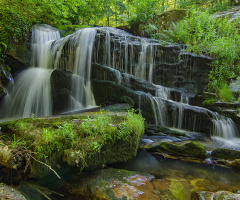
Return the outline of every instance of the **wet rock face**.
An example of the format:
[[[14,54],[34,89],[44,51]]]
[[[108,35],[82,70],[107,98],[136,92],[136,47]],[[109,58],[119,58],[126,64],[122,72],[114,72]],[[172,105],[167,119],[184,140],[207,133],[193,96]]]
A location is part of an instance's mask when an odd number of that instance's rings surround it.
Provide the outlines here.
[[[199,56],[185,52],[182,45],[168,43],[166,44],[159,44],[157,40],[145,39],[130,35],[120,33],[116,34],[102,30],[98,30],[98,33],[95,39],[93,62],[104,65],[110,66],[122,72],[128,73],[160,85],[176,88],[183,88],[187,91],[194,94],[202,92],[208,83],[208,75],[210,68],[211,58],[203,56]]]
[[[65,111],[68,107],[69,100],[69,96],[71,93],[71,81],[72,73],[68,71],[57,69],[59,70],[54,70],[51,75],[51,82],[52,94],[53,108],[53,112],[54,114],[59,113]]]
[[[6,95],[6,91],[3,86],[0,80],[0,99],[4,96]]]
[[[17,42],[10,38],[10,43],[11,49],[7,54],[5,61],[11,68],[13,73],[18,72],[16,71],[22,70],[28,67],[29,67],[30,63],[30,45],[31,31],[29,31],[28,35],[27,35],[21,39],[23,40]]]

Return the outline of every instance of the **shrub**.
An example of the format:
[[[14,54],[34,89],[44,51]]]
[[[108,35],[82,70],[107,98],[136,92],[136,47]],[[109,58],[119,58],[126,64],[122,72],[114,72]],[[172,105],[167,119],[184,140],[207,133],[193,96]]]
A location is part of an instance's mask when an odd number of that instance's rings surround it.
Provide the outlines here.
[[[226,102],[230,102],[234,100],[234,98],[233,94],[230,89],[227,85],[228,84],[223,84],[223,85],[219,91],[219,96],[222,101]]]

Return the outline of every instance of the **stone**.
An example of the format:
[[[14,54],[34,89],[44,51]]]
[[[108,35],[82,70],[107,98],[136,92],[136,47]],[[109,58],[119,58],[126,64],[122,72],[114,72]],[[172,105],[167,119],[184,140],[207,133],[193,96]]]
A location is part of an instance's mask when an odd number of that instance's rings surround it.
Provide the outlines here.
[[[69,96],[71,93],[71,84],[72,72],[60,69],[56,69],[58,70],[54,70],[51,75],[51,82],[53,107],[53,114],[57,114],[63,112],[68,108],[69,102],[70,97]]]
[[[145,145],[146,150],[150,152],[154,152],[170,154],[185,156],[189,156],[201,159],[205,159],[207,154],[206,151],[205,147],[199,143],[195,141],[190,141],[185,142],[159,142],[158,145],[150,146],[152,145],[146,146]]]
[[[9,186],[3,183],[0,183],[0,199],[3,200],[7,200],[11,199],[12,200],[27,200],[27,198],[26,198],[17,190],[12,187]]]
[[[214,150],[213,150],[211,154],[212,159],[218,159],[231,160],[240,159],[240,151],[228,149],[219,148]]]
[[[217,200],[236,200],[240,199],[240,194],[238,194],[226,191],[208,192],[210,191],[202,191],[200,192],[196,192],[196,193],[193,199],[196,200],[214,200],[212,199]]]
[[[38,118],[29,118],[12,121],[4,122],[0,124],[4,137],[14,137],[16,141],[20,140],[25,141],[25,146],[28,150],[21,154],[18,152],[21,157],[23,162],[29,159],[29,155],[32,159],[33,165],[31,165],[31,170],[28,174],[24,174],[24,176],[40,177],[51,172],[47,166],[51,165],[54,169],[59,159],[65,161],[68,165],[78,167],[82,170],[92,170],[109,164],[125,162],[128,160],[132,159],[136,156],[139,144],[144,131],[144,121],[141,115],[130,112],[91,112],[54,117]],[[45,166],[36,161],[46,162],[45,157],[46,155],[48,161]],[[34,155],[30,154],[35,151]],[[24,170],[26,166],[22,166]]]
[[[190,185],[184,180],[170,179],[157,179],[153,176],[149,174],[131,171],[122,170],[122,169],[107,168],[99,170],[94,173],[85,175],[86,176],[80,177],[78,176],[74,184],[66,184],[63,188],[70,196],[76,199],[95,199],[116,200],[120,199],[137,200],[147,199],[156,200],[165,200],[174,199],[183,200],[190,199],[191,194],[190,189]]]

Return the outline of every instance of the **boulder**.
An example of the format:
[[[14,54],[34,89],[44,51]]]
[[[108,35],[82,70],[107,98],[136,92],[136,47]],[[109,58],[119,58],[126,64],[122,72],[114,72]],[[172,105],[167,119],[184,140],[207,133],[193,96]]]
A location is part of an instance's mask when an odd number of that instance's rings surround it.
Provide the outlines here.
[[[51,82],[53,107],[53,114],[55,114],[63,112],[68,108],[69,102],[69,96],[71,93],[71,84],[72,72],[60,69],[56,69],[58,70],[54,70],[51,75]]]
[[[26,198],[17,190],[12,187],[9,186],[3,183],[0,183],[0,199],[3,200],[7,200],[11,199],[12,200],[27,200],[27,198]]]
[[[192,199],[197,200],[213,200],[211,199],[218,200],[236,200],[240,199],[240,194],[238,194],[226,191],[211,192],[207,191],[203,191],[199,192],[195,192],[197,193],[192,197]]]
[[[218,159],[231,160],[240,159],[240,151],[235,150],[227,149],[218,148],[218,149],[213,150],[211,154],[212,159]]]
[[[191,193],[189,187],[190,185],[184,180],[178,180],[169,178],[157,179],[153,176],[149,174],[119,169],[108,168],[96,171],[96,172],[83,177],[78,177],[74,184],[68,184],[64,186],[63,190],[65,190],[69,195],[75,199],[94,199],[98,200],[102,199],[109,200],[116,200],[121,199],[136,200],[147,199],[156,200],[160,199],[165,200],[174,199],[183,200],[190,199]]]
[[[19,119],[14,121],[4,122],[0,124],[2,133],[4,133],[2,137],[6,138],[14,138],[14,141],[19,141],[14,145],[18,150],[18,156],[22,158],[21,163],[26,163],[23,168],[29,168],[31,162],[33,162],[29,175],[33,177],[39,177],[45,175],[51,171],[56,172],[52,169],[56,166],[57,161],[62,159],[66,163],[71,166],[76,166],[81,169],[92,170],[99,167],[114,163],[124,162],[133,158],[136,156],[139,144],[144,131],[144,121],[141,115],[129,111],[128,113],[124,112],[93,112],[62,116],[58,117],[36,118]],[[27,148],[24,153],[20,153],[22,148]]]
[[[145,146],[146,150],[150,152],[154,152],[170,154],[184,156],[189,156],[201,159],[205,159],[207,154],[206,151],[205,147],[199,143],[195,141],[187,141],[183,142],[160,142],[156,145],[155,143],[154,146],[152,144]]]

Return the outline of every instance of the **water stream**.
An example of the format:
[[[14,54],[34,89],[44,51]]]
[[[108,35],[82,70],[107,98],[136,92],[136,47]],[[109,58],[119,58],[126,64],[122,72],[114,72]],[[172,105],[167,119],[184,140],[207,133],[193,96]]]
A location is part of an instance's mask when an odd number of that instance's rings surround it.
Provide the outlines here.
[[[51,81],[50,81],[52,70],[59,69],[67,70],[72,72],[71,92],[69,95],[69,100],[68,111],[75,110],[96,106],[93,94],[91,90],[91,70],[92,62],[103,64],[118,70],[118,76],[121,76],[120,72],[125,74],[125,79],[127,85],[131,85],[127,74],[131,74],[139,78],[146,80],[150,82],[154,82],[153,78],[156,50],[156,46],[159,45],[156,41],[134,37],[126,32],[111,28],[92,28],[80,29],[75,33],[64,38],[60,38],[58,31],[45,25],[32,27],[32,54],[31,67],[19,73],[8,87],[1,111],[4,117],[29,117],[33,114],[37,116],[48,116],[52,115]],[[147,94],[151,104],[156,125],[173,128],[183,129],[188,131],[209,133],[216,142],[224,147],[237,147],[234,149],[240,149],[240,143],[238,131],[233,121],[229,118],[223,116],[204,108],[189,105],[188,93],[184,91],[178,90],[181,95],[179,99],[171,95],[171,91],[176,89],[169,88],[158,85],[154,85],[156,89],[155,96]],[[147,172],[152,174],[159,178],[164,177],[173,177],[175,178],[189,176],[207,179],[212,183],[216,184],[216,182],[239,186],[240,174],[234,170],[219,168],[212,165],[206,165],[169,160],[161,157],[157,157],[141,152],[136,159],[124,165],[114,166],[130,170]],[[104,49],[100,55],[100,39],[97,44],[95,40],[101,34],[105,34]],[[133,49],[136,45],[140,50],[139,56]],[[163,62],[167,62],[169,58],[162,56]],[[119,78],[119,84],[121,84],[121,78]],[[138,106],[141,108],[141,100]]]

